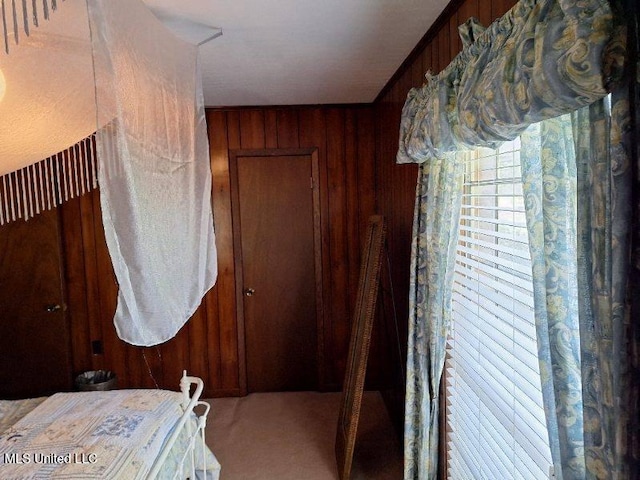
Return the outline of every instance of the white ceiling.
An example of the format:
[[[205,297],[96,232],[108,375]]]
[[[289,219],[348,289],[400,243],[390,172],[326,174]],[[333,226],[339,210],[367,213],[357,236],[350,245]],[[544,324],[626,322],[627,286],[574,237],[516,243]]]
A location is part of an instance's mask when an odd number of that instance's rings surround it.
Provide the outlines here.
[[[221,28],[224,35],[201,47],[204,95],[206,106],[238,106],[367,103],[373,100],[442,11],[448,0],[144,0],[147,5],[158,11]]]

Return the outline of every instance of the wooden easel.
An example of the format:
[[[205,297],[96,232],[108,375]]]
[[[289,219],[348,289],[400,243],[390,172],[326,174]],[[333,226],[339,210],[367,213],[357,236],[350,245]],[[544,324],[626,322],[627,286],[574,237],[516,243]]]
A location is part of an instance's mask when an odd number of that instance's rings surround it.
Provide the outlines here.
[[[340,412],[336,437],[335,450],[339,476],[341,480],[348,480],[350,476],[361,404],[364,386],[373,322],[380,283],[380,276],[386,232],[386,227],[383,216],[374,215],[369,218],[362,257],[356,304],[354,312],[351,337]]]

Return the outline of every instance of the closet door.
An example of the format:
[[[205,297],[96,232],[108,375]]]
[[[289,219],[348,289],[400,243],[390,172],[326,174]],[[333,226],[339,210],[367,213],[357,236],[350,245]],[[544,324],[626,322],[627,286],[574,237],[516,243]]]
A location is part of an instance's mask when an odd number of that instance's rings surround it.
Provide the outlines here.
[[[19,398],[49,394],[62,390],[69,390],[72,385],[70,354],[69,327],[65,312],[63,297],[61,251],[58,211],[54,209],[38,214],[27,222],[19,220],[0,227],[0,398]]]
[[[273,154],[262,155],[238,155],[232,159],[232,173],[235,185],[234,206],[234,235],[236,239],[236,263],[240,282],[239,286],[239,309],[244,326],[247,381],[248,392],[318,389],[318,333],[317,316],[318,302],[317,273],[319,254],[317,250],[315,213],[317,193],[313,180],[313,154]]]

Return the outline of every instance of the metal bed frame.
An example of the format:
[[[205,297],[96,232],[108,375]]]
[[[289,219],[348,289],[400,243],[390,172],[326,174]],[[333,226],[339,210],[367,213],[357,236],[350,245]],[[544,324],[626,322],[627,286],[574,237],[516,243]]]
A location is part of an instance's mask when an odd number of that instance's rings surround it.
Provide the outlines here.
[[[205,433],[206,421],[210,408],[209,404],[200,400],[204,385],[203,381],[197,377],[188,376],[185,369],[180,382],[180,388],[182,395],[181,405],[183,413],[155,461],[147,477],[150,480],[155,479],[159,473],[171,450],[181,433],[186,429],[188,440],[188,445],[181,459],[179,467],[173,477],[175,480],[185,473],[185,463],[188,459],[189,469],[189,479],[196,479],[196,463],[195,450],[197,441],[201,440],[202,463],[200,464],[205,476],[207,471]],[[203,407],[204,411],[199,414],[195,412],[196,407]],[[196,425],[194,429],[191,421],[195,415]],[[192,385],[195,385],[195,390],[192,396],[190,393]]]

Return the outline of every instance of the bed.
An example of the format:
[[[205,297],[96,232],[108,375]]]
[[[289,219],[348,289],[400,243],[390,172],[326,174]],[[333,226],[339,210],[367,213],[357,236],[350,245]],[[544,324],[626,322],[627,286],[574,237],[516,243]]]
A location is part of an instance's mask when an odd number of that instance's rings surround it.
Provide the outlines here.
[[[106,479],[218,479],[220,466],[212,452],[206,447],[204,433],[209,405],[199,400],[203,386],[202,380],[185,374],[180,382],[181,392],[147,389],[60,393],[50,397],[12,401],[0,401],[0,476],[3,480],[48,478],[81,479],[101,478]],[[190,395],[191,385],[195,385],[194,394]]]

